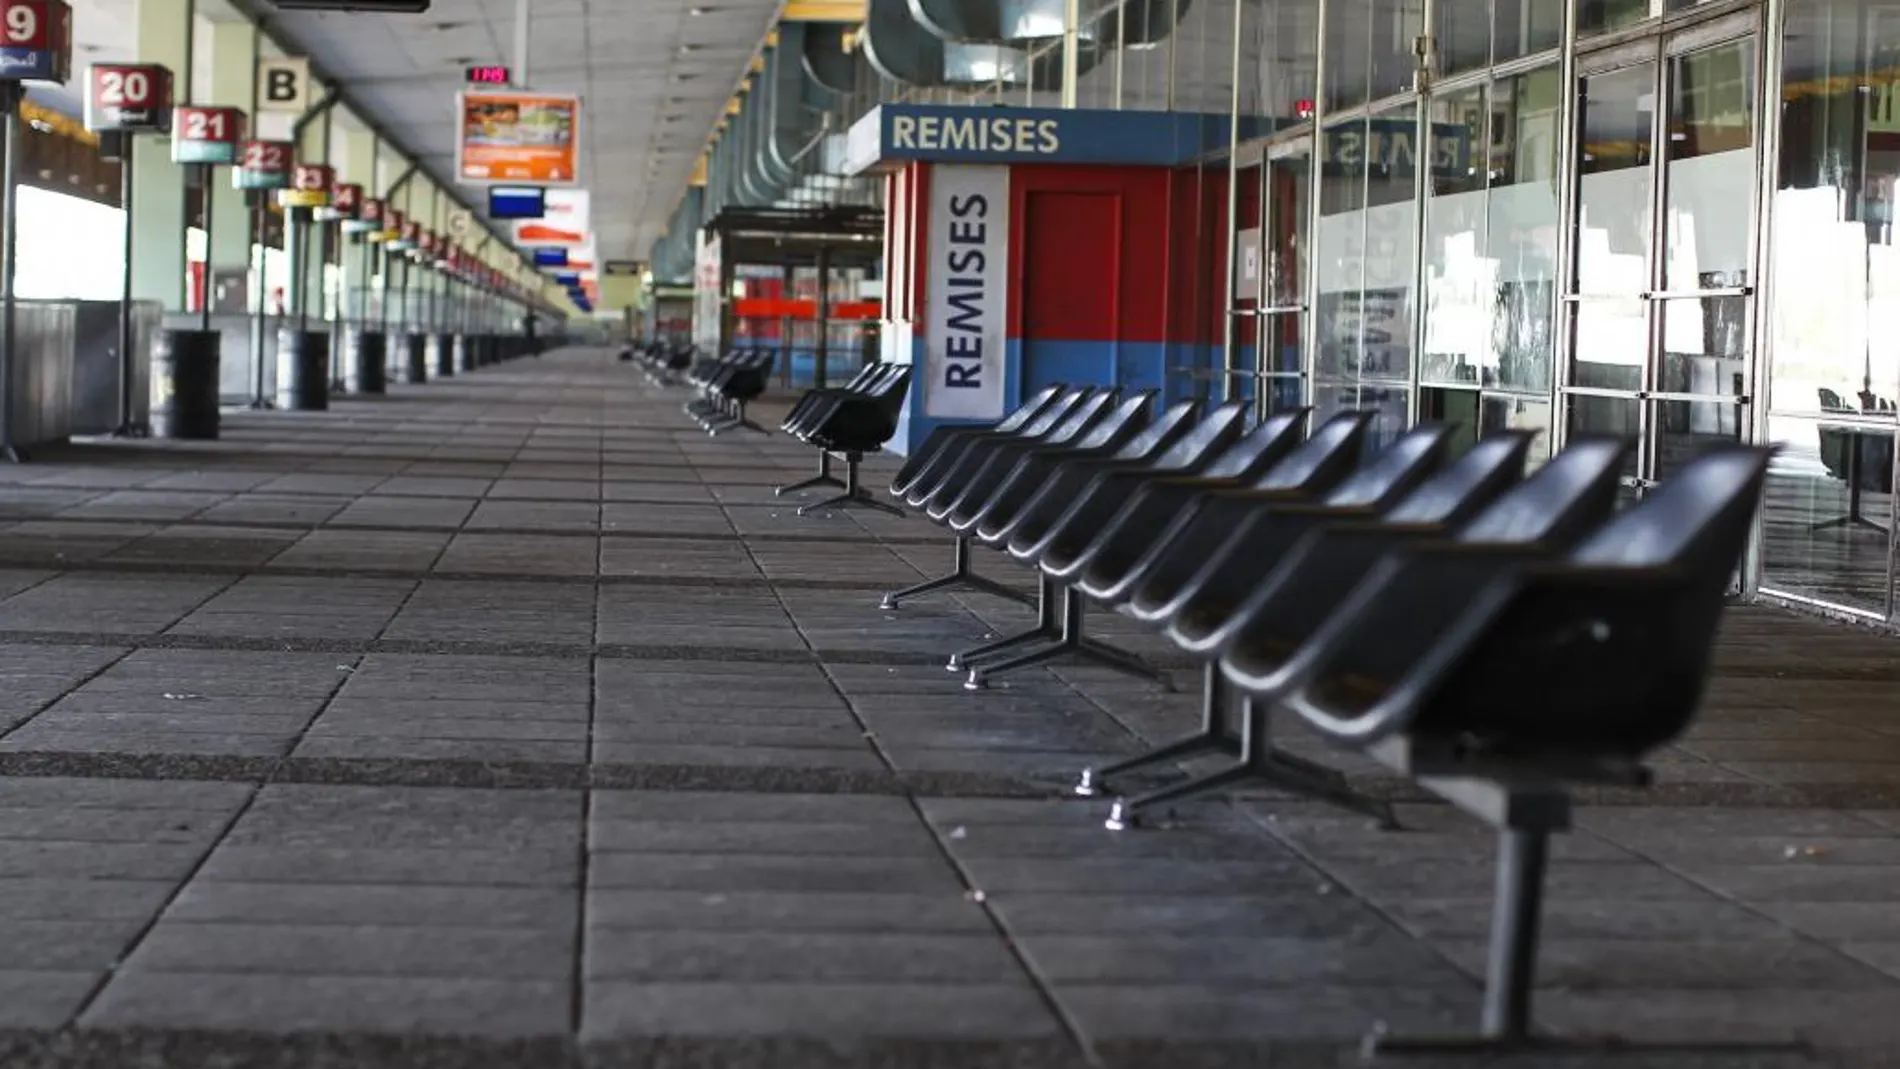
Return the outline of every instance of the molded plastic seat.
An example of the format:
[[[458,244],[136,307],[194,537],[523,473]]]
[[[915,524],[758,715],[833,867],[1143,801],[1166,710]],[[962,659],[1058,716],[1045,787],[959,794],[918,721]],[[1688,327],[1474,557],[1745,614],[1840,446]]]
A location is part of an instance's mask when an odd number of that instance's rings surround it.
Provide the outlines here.
[[[1075,586],[1094,599],[1116,606],[1129,600],[1158,556],[1157,551],[1193,514],[1211,491],[1190,485],[1175,496],[1166,515],[1133,513],[1134,501],[1098,537],[1082,557]],[[1373,416],[1369,412],[1347,412],[1334,416],[1251,485],[1255,503],[1310,501],[1332,489],[1357,466],[1366,430]]]
[[[1028,397],[1013,411],[993,426],[981,427],[946,425],[935,428],[902,466],[890,485],[890,492],[896,496],[903,497],[943,452],[954,444],[967,441],[982,436],[1002,436],[1017,434],[1058,398],[1073,391],[1068,387],[1058,384],[1045,387]]]
[[[914,507],[923,507],[939,489],[959,476],[959,471],[967,464],[980,465],[989,448],[999,443],[1045,441],[1060,428],[1070,416],[1085,404],[1094,404],[1105,392],[1095,387],[1077,387],[1060,395],[1018,431],[1011,433],[981,432],[953,439],[903,494],[905,502]]]
[[[859,454],[878,450],[895,435],[911,371],[910,365],[899,365],[894,375],[881,376],[875,392],[833,399],[823,414],[822,419],[803,436],[808,443],[830,451]]]
[[[895,365],[883,363],[866,364],[847,384],[840,388],[821,388],[808,390],[794,405],[781,422],[781,430],[795,434],[802,423],[816,412],[824,401],[839,394],[849,394],[863,391],[879,376]]]
[[[1229,612],[1250,587],[1258,583],[1302,536],[1331,520],[1371,519],[1387,512],[1432,476],[1442,462],[1452,428],[1441,424],[1424,424],[1406,432],[1357,471],[1311,503],[1276,510],[1273,499],[1262,500],[1243,490],[1205,494],[1199,506],[1176,522],[1151,554],[1153,559],[1142,571],[1143,578],[1124,606],[1126,614],[1144,622],[1164,624],[1181,611]]]
[[[1442,752],[1455,752],[1475,761],[1497,756],[1521,763],[1541,757],[1562,768],[1590,758],[1634,760],[1677,736],[1692,720],[1705,680],[1717,623],[1759,504],[1772,449],[1725,445],[1692,459],[1643,501],[1621,512],[1557,561],[1529,562],[1470,552],[1470,545],[1422,547],[1380,563],[1315,640],[1321,651],[1285,703],[1331,740],[1360,748],[1400,733]],[[1461,596],[1447,599],[1446,579],[1465,581]]]
[[[808,405],[801,399],[802,411],[795,420],[788,418],[786,429],[796,437],[804,438],[823,425],[842,405],[866,398],[881,399],[886,397],[894,385],[908,383],[912,365],[889,363],[872,364],[854,380],[852,386],[846,388],[809,391],[806,396],[811,399]]]
[[[954,531],[967,532],[998,506],[1019,507],[1040,487],[1042,481],[1066,458],[1110,457],[1145,428],[1155,395],[1154,391],[1142,391],[1125,397],[1071,443],[1051,443],[1024,447],[1015,465],[987,487],[982,479],[972,483],[941,517]]]
[[[1184,644],[1191,654],[1221,657],[1223,674],[1238,687],[1256,695],[1280,691],[1298,677],[1320,650],[1310,641],[1375,567],[1393,553],[1423,542],[1447,537],[1443,527],[1429,519],[1405,521],[1396,513],[1382,525],[1346,524],[1317,532],[1260,585],[1221,627]],[[1622,437],[1575,438],[1566,449],[1457,528],[1450,538],[1456,542],[1493,547],[1523,559],[1537,559],[1565,550],[1599,527],[1613,513],[1624,462],[1634,443]]]
[[[1096,537],[1138,498],[1158,516],[1168,507],[1166,489],[1191,493],[1191,488],[1242,485],[1260,476],[1300,443],[1310,409],[1301,408],[1274,414],[1230,445],[1201,447],[1173,458],[1172,465],[1157,464],[1152,470],[1108,471],[1095,481],[1038,537],[1023,529],[1009,539],[1010,555],[1036,564],[1053,578],[1066,578]],[[1143,493],[1153,486],[1155,493]]]
[[[975,528],[978,539],[991,546],[1008,541],[1027,527],[1037,539],[1104,474],[1117,471],[1130,472],[1157,471],[1159,465],[1172,463],[1178,471],[1178,457],[1206,454],[1234,439],[1243,429],[1247,405],[1240,403],[1223,404],[1201,419],[1199,401],[1182,401],[1171,407],[1110,457],[1066,457],[1017,508],[988,513]]]
[[[1046,446],[1060,446],[1080,440],[1096,422],[1109,413],[1120,399],[1113,390],[1103,390],[1092,394],[1068,411],[1047,434],[1033,438],[979,440],[968,448],[959,462],[920,505],[932,519],[940,519],[974,487],[1005,476],[1025,450]]]
[[[1296,532],[1302,512],[1298,507],[1282,510],[1283,530],[1297,537],[1268,569],[1246,579],[1244,586],[1224,584],[1224,559],[1188,584],[1194,595],[1167,617],[1167,635],[1183,650],[1201,657],[1215,657],[1223,650],[1217,641],[1243,613],[1260,611],[1261,591],[1312,578],[1314,571],[1327,565],[1313,558],[1324,555],[1324,541],[1342,532],[1389,533],[1395,545],[1407,538],[1441,537],[1486,509],[1522,480],[1527,452],[1537,432],[1506,430],[1490,433],[1455,462],[1411,491],[1374,522],[1370,517],[1328,514],[1326,509],[1306,510],[1316,522]],[[1305,583],[1301,609],[1325,599],[1315,583]],[[1331,598],[1332,604],[1349,591],[1349,587]],[[1337,569],[1333,574],[1350,576],[1348,569]],[[1374,562],[1368,561],[1359,570],[1360,575]]]

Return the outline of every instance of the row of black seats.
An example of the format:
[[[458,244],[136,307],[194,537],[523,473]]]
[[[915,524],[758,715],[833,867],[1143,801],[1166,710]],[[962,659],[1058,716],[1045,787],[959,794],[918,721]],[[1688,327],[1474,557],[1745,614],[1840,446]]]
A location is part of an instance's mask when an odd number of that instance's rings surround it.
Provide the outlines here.
[[[1307,433],[1308,411],[1282,412],[1249,429],[1243,405],[1176,404],[1149,419],[1153,397],[1104,389],[1048,387],[992,429],[940,429],[909,459],[890,491],[952,532],[957,547],[953,574],[885,597],[886,609],[925,592],[961,585],[1020,595],[970,572],[970,545],[989,545],[1034,568],[1042,584],[1037,626],[951,658],[973,688],[1000,672],[1075,656],[1158,679],[1163,675],[1131,655],[1082,635],[1081,605],[1092,601],[1164,631],[1179,651],[1202,664],[1202,727],[1187,738],[1083,775],[1077,793],[1101,793],[1133,774],[1204,753],[1232,757],[1217,771],[1115,801],[1107,823],[1124,829],[1153,807],[1246,785],[1268,786],[1331,802],[1395,825],[1389,807],[1357,792],[1337,770],[1273,746],[1271,715],[1290,714],[1335,745],[1366,755],[1496,826],[1500,835],[1498,894],[1480,1043],[1527,1042],[1538,914],[1550,834],[1568,828],[1570,792],[1580,785],[1646,786],[1645,757],[1689,726],[1701,695],[1720,614],[1757,512],[1770,451],[1733,445],[1699,455],[1638,504],[1615,510],[1628,440],[1582,436],[1527,476],[1528,432],[1498,432],[1451,459],[1449,427],[1423,424],[1366,457],[1371,413],[1341,412]]]
[[[698,396],[682,405],[683,411],[697,422],[702,429],[715,436],[730,430],[747,430],[762,434],[770,433],[750,418],[747,412],[748,405],[762,395],[767,388],[776,357],[771,352],[735,351],[719,358],[704,358],[694,361],[686,374],[687,381],[696,389]]]
[[[845,386],[814,388],[801,397],[782,422],[781,430],[818,450],[818,472],[811,478],[775,488],[776,496],[826,485],[840,489],[835,496],[799,507],[799,516],[816,510],[857,506],[901,515],[901,510],[882,502],[861,486],[860,469],[864,455],[881,451],[896,434],[913,370],[909,364],[875,363],[864,366]],[[832,457],[843,458],[846,470],[842,481],[832,472]]]
[[[623,349],[619,358],[624,362],[639,361],[648,381],[657,386],[669,386],[677,383],[679,377],[692,367],[697,357],[697,349],[690,343],[651,339]]]

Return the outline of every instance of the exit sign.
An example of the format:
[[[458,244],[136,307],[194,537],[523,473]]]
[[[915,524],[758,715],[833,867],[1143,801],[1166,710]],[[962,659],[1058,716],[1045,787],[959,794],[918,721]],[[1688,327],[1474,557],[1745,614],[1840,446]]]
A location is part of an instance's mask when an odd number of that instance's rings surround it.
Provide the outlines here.
[[[481,66],[471,66],[466,69],[466,81],[471,84],[494,85],[508,85],[511,81],[511,73],[508,67],[499,65],[483,65]]]

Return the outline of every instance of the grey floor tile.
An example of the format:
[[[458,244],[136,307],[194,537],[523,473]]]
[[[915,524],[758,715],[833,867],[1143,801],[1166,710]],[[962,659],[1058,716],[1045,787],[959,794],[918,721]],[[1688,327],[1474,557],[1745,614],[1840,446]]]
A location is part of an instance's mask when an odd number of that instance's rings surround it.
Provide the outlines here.
[[[568,1028],[570,995],[567,981],[463,978],[281,976],[255,973],[195,973],[184,975],[130,968],[114,978],[80,1022],[89,1027],[219,1028],[271,1032],[410,1032],[487,1036],[559,1034]]]
[[[598,982],[586,987],[583,1036],[596,1039],[624,1036],[805,1036],[830,1039],[857,1039],[877,1037],[958,1038],[978,1035],[994,1038],[1045,1038],[1059,1034],[1059,1026],[1029,985],[836,984],[783,983],[779,984]]]

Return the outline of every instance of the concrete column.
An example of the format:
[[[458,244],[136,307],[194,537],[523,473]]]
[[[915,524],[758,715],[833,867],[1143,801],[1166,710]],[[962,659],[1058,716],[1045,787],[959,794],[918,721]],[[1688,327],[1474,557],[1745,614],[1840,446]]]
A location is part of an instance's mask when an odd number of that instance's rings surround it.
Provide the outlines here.
[[[136,139],[132,169],[133,216],[132,271],[134,298],[160,302],[167,312],[181,312],[185,308],[187,273],[186,170],[171,162],[168,140],[150,136]],[[138,61],[164,64],[173,74],[176,95],[183,97],[191,85],[194,17],[192,0],[134,0],[135,37]]]
[[[366,198],[380,195],[377,172],[378,143],[376,135],[365,130],[352,129],[349,121],[339,121],[333,133],[332,152],[338,183],[355,183],[364,186]],[[364,291],[371,283],[372,245],[343,237],[344,302],[341,317],[346,321],[361,321],[370,318],[372,309]]]
[[[210,22],[208,34],[195,51],[195,58],[208,72],[207,98],[196,103],[243,108],[253,124],[254,67],[257,51],[257,30],[245,22]],[[252,222],[243,191],[233,190],[228,167],[219,171],[211,189],[211,211],[214,216],[213,240],[208,263],[214,276],[219,271],[251,268]]]
[[[301,295],[303,311],[313,323],[321,322],[324,314],[325,277],[324,272],[322,229],[335,224],[321,224],[313,221],[305,230],[303,243],[297,254],[302,260],[303,291]],[[298,140],[297,161],[308,164],[332,164],[330,148],[330,110],[308,122]],[[311,101],[322,100],[328,88],[313,79],[310,91]],[[289,307],[286,312],[294,317],[298,310]]]

